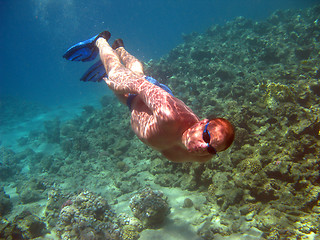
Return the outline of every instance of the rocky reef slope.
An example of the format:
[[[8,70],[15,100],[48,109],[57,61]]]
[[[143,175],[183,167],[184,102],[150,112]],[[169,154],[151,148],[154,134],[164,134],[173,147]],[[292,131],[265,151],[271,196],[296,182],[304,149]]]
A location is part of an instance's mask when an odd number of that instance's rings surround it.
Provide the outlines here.
[[[184,36],[185,42],[174,49],[165,57],[156,62],[149,62],[148,71],[152,76],[169,85],[177,96],[183,100],[202,117],[213,115],[222,116],[231,120],[236,128],[236,140],[230,151],[206,164],[185,164],[182,168],[187,172],[181,176],[189,179],[187,184],[181,179],[181,187],[191,189],[207,188],[209,198],[214,204],[218,204],[225,213],[233,216],[233,221],[225,225],[227,231],[241,230],[241,215],[253,220],[258,228],[268,233],[269,239],[275,239],[296,236],[300,233],[319,232],[320,187],[319,183],[320,107],[320,56],[320,5],[303,11],[277,11],[264,22],[255,22],[239,17],[223,26],[214,25],[203,34],[194,33]],[[209,232],[225,232],[225,230],[208,228]],[[175,181],[165,185],[178,185]]]

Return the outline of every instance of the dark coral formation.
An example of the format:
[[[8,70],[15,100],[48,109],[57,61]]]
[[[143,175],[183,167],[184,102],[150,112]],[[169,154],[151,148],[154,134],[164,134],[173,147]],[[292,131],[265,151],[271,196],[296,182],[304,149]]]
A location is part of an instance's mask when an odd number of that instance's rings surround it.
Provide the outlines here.
[[[3,188],[0,188],[0,216],[4,216],[4,215],[9,213],[11,210],[13,205],[10,199],[10,196],[7,194],[5,192]]]
[[[0,179],[1,181],[12,180],[15,174],[20,172],[22,168],[20,160],[22,159],[13,151],[3,146],[1,146],[0,149]]]
[[[10,222],[7,220],[3,218],[0,223],[0,238],[3,239],[13,240],[16,239],[35,239],[35,238],[43,236],[46,232],[46,224],[37,216],[28,211],[23,211],[23,212],[16,216],[12,222]]]
[[[168,205],[167,199],[161,191],[157,190],[153,190],[149,188],[145,188],[131,198],[130,203],[130,207],[135,217],[142,221],[144,227],[149,228],[159,227],[163,222],[165,218],[170,212],[169,203]]]
[[[28,203],[35,202],[41,199],[45,198],[45,196],[44,192],[46,189],[46,188],[45,184],[41,181],[35,179],[31,179],[31,180],[23,182],[23,183],[18,185],[16,190],[19,195],[21,203]]]
[[[108,203],[106,199],[91,192],[87,191],[83,191],[78,194],[72,195],[65,195],[57,191],[51,191],[49,194],[45,213],[47,222],[50,224],[49,228],[58,234],[61,239],[93,239],[102,240],[106,239],[119,240],[135,240],[139,238],[139,233],[144,229],[141,221],[136,218],[123,214],[116,215]]]
[[[63,203],[59,215],[59,219],[56,230],[62,239],[116,239],[114,240],[120,239],[120,230],[118,226],[112,222],[113,218],[115,217],[106,200],[88,191],[84,191],[70,198]]]

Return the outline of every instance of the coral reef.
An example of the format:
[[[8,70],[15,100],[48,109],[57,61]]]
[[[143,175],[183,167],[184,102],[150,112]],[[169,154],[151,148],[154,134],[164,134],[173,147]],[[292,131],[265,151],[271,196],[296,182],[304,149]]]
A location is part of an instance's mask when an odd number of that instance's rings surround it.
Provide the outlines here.
[[[12,222],[10,222],[7,220],[3,218],[0,223],[0,238],[3,239],[13,240],[18,239],[34,239],[41,236],[45,234],[46,230],[46,225],[41,219],[30,212],[28,211],[23,211],[23,212],[16,216]]]
[[[57,233],[61,239],[104,239],[135,240],[139,238],[139,234],[143,229],[142,222],[138,219],[123,213],[116,215],[105,199],[88,191],[83,191],[76,195],[68,194],[64,194],[56,190],[51,190],[48,195],[48,200],[45,213],[46,219],[50,229]]]
[[[59,216],[59,221],[57,225],[56,230],[62,239],[120,239],[120,230],[118,226],[112,222],[113,218],[115,217],[107,202],[101,196],[97,196],[88,191],[84,191],[70,198],[63,204]]]
[[[17,185],[17,192],[19,195],[20,199],[22,203],[28,203],[35,202],[41,199],[45,198],[45,196],[43,193],[46,188],[46,187],[42,182],[35,179],[32,179],[30,180]]]
[[[166,198],[161,191],[157,190],[156,191],[149,188],[145,188],[131,198],[130,203],[130,207],[132,211],[134,216],[142,222],[144,227],[148,228],[152,228],[159,227],[163,222],[166,216],[170,213],[170,209]]]
[[[9,180],[13,177],[15,173],[20,171],[21,170],[21,166],[19,166],[19,159],[16,158],[16,154],[12,150],[2,146],[0,148],[0,180],[2,181]]]
[[[134,217],[131,217],[125,214],[121,214],[117,217],[118,221],[117,221],[120,226],[122,226],[121,237],[121,239],[126,240],[134,240],[139,239],[140,235],[140,232],[144,229],[143,226],[142,222],[138,219]]]
[[[168,181],[159,183],[165,186],[178,186],[192,190],[203,187],[208,188],[208,201],[219,206],[222,212],[219,217],[227,223],[233,221],[233,228],[225,223],[217,232],[238,232],[236,226],[240,226],[242,221],[241,216],[245,216],[247,226],[256,227],[265,233],[268,239],[280,239],[280,237],[300,237],[307,232],[319,233],[318,216],[313,209],[317,209],[320,198],[318,193],[319,183],[319,144],[320,134],[319,69],[320,59],[318,54],[319,50],[320,28],[319,22],[320,5],[306,10],[294,10],[276,11],[266,21],[256,22],[240,17],[221,26],[214,25],[203,34],[193,33],[185,37],[185,42],[174,49],[159,61],[153,61],[146,64],[148,74],[169,85],[177,96],[183,100],[202,117],[212,115],[223,116],[231,120],[236,128],[236,138],[232,148],[226,153],[221,154],[219,159],[203,164],[184,164],[181,172],[168,166],[160,171],[167,171],[166,176],[174,175],[171,181],[169,176]],[[252,211],[243,211],[237,215],[240,206],[247,209],[251,206],[260,206]],[[214,230],[209,227],[206,234],[202,232],[207,239],[212,239]],[[156,178],[163,179],[161,172],[153,172]],[[304,225],[303,220],[306,215],[310,216]],[[232,209],[234,213],[232,219],[228,213]],[[303,228],[296,225],[309,227]]]
[[[48,192],[47,205],[46,203],[45,213],[45,217],[49,228],[54,228],[57,224],[59,220],[59,214],[61,209],[65,206],[67,206],[66,203],[72,203],[70,202],[72,201],[68,202],[68,196],[66,196],[59,191],[57,190],[51,190]]]
[[[9,213],[11,210],[13,205],[10,199],[10,196],[6,194],[3,188],[4,187],[0,188],[0,216],[4,216],[4,215]]]

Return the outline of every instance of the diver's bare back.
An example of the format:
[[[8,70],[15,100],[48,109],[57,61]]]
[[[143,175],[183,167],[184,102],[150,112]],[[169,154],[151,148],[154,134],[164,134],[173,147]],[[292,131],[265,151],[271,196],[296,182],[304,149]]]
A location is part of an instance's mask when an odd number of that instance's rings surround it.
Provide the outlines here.
[[[194,114],[190,108],[185,105],[182,101],[172,96],[167,92],[159,87],[146,81],[138,83],[143,87],[135,86],[138,87],[138,95],[132,103],[131,124],[134,131],[139,138],[145,143],[157,150],[161,152],[167,157],[172,160],[185,159],[189,158],[190,154],[182,144],[181,139],[182,135],[186,130],[199,121],[199,118]]]

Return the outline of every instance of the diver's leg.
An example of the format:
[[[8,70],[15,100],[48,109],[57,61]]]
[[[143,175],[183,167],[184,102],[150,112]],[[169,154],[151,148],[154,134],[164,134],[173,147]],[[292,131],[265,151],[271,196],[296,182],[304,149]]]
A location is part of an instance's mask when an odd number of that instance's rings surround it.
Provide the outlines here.
[[[118,54],[121,60],[125,66],[135,73],[139,75],[144,75],[143,68],[143,66],[141,62],[133,56],[126,51],[124,47],[120,47],[116,49],[116,51]]]
[[[116,51],[112,49],[105,39],[99,38],[96,43],[99,49],[100,57],[105,67],[108,77],[104,79],[110,89],[116,94],[121,94],[125,95],[130,93],[133,94],[139,94],[139,96],[152,112],[161,112],[166,109],[162,109],[161,104],[167,101],[168,98],[172,98],[169,92],[165,91],[160,87],[146,80],[145,76],[135,73],[122,65]]]
[[[108,77],[111,77],[113,72],[117,70],[121,70],[122,72],[122,68],[124,68],[117,54],[110,46],[106,40],[102,38],[98,38],[96,42],[97,47],[99,48],[100,58],[104,66]]]
[[[140,88],[141,84],[148,81],[144,79],[144,76],[137,74],[129,69],[122,65],[118,55],[116,51],[112,49],[105,39],[99,38],[96,42],[97,47],[99,48],[99,52],[101,60],[104,65],[106,72],[108,76],[108,79],[104,78],[105,81],[111,90],[112,90],[117,94],[129,94],[127,93],[137,94]]]
[[[142,100],[149,108],[151,111],[157,115],[163,115],[165,118],[167,108],[164,103],[173,98],[170,93],[164,90],[160,87],[146,80],[145,76],[140,75],[135,73],[122,65],[116,51],[112,49],[105,39],[99,38],[97,41],[97,45],[99,49],[100,57],[105,67],[109,79],[104,78],[105,81],[110,89],[114,91],[115,94],[139,94],[139,96]]]
[[[126,68],[130,69],[130,70],[139,75],[144,75],[142,63],[136,58],[132,55],[127,52],[124,47],[123,40],[121,39],[116,39],[113,44],[111,48],[115,49],[120,59]]]

